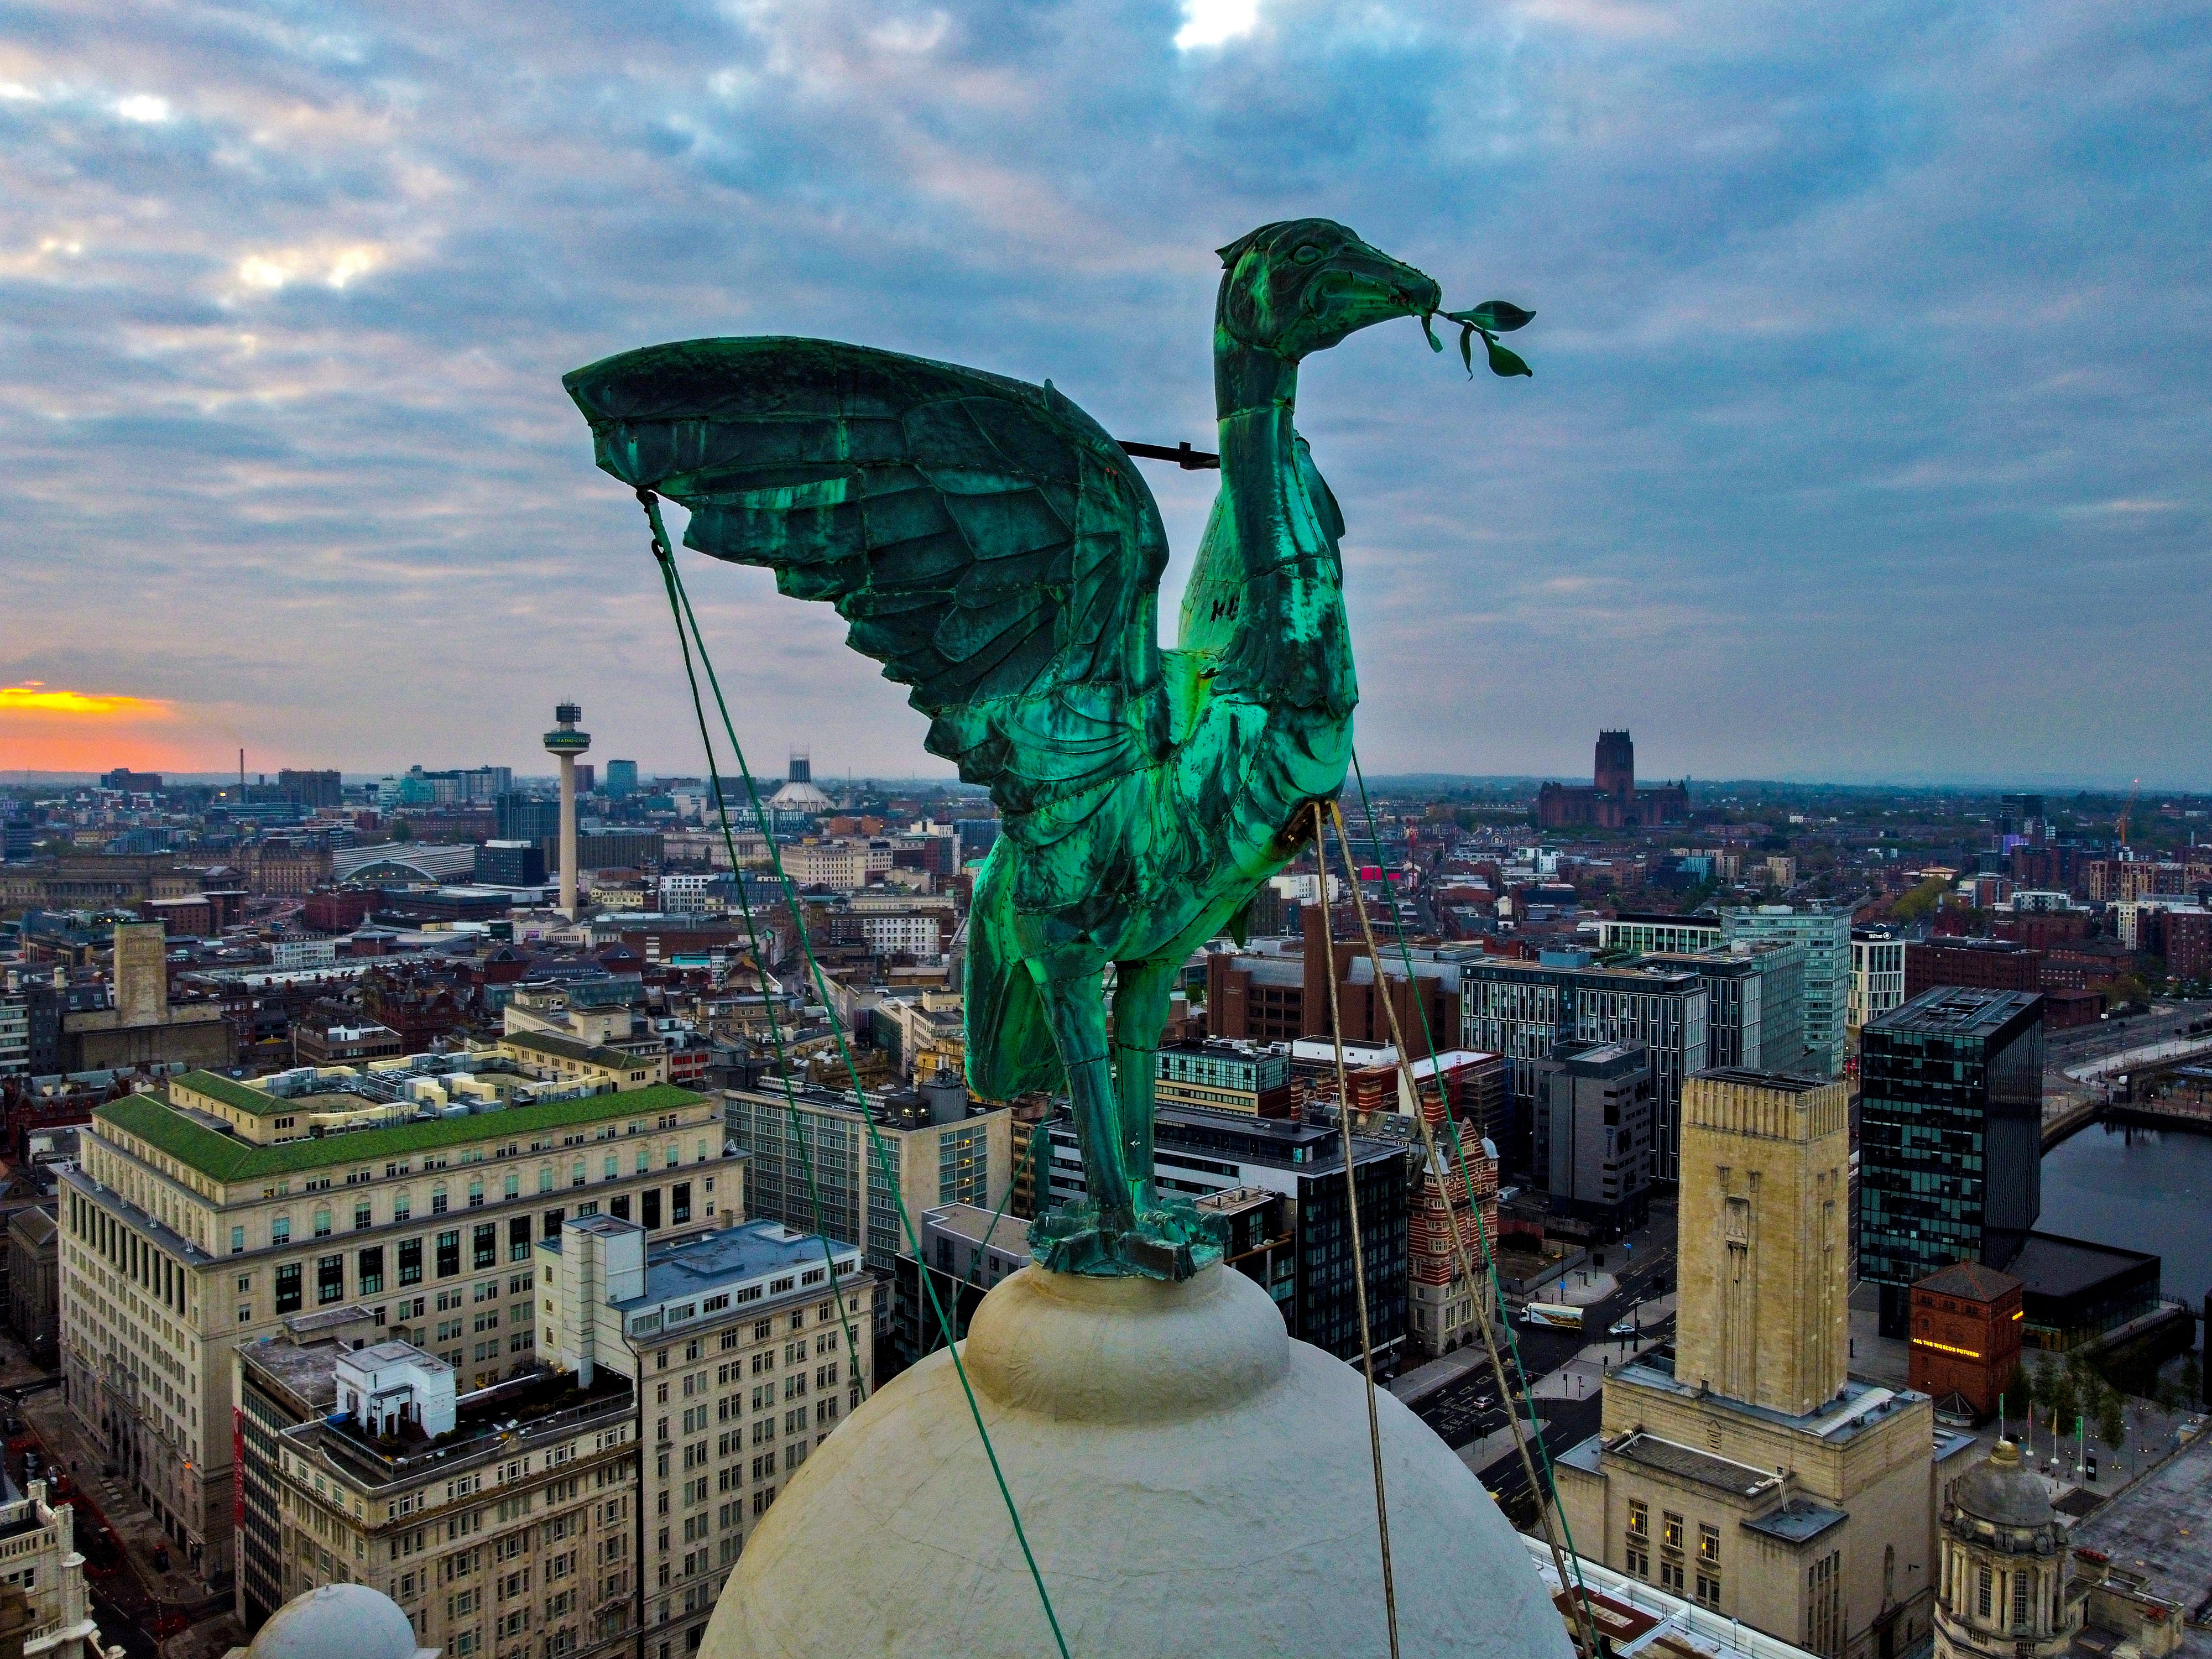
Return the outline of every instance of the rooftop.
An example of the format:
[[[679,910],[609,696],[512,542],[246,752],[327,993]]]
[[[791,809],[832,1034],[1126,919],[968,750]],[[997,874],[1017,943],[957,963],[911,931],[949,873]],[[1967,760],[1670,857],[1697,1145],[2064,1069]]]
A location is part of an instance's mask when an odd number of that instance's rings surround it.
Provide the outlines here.
[[[1992,1036],[2015,1018],[2033,1010],[2039,1000],[2038,994],[1938,986],[1869,1022],[1866,1029],[1872,1031],[1958,1036]]]
[[[292,1408],[315,1413],[284,1433],[295,1446],[312,1442],[327,1455],[327,1462],[356,1483],[373,1489],[416,1484],[436,1475],[449,1474],[477,1458],[500,1455],[539,1438],[570,1433],[598,1419],[630,1420],[635,1406],[629,1379],[602,1369],[588,1388],[578,1388],[572,1375],[546,1369],[459,1396],[456,1428],[432,1441],[415,1433],[386,1438],[373,1437],[350,1419],[331,1416],[337,1401],[335,1371],[339,1358],[355,1352],[335,1340],[295,1344],[284,1339],[264,1338],[238,1349],[242,1364],[256,1382],[288,1400]]]
[[[1768,1515],[1745,1520],[1741,1524],[1747,1529],[1791,1545],[1805,1543],[1845,1521],[1849,1513],[1798,1498]]]
[[[786,1271],[824,1266],[825,1242],[820,1236],[799,1232],[772,1221],[758,1220],[712,1231],[695,1238],[653,1247],[647,1254],[644,1303],[672,1300],[695,1291],[739,1283]],[[859,1253],[855,1246],[830,1243],[841,1266],[859,1267]]]
[[[2094,1550],[2108,1559],[2115,1578],[2123,1572],[2140,1577],[2143,1591],[2179,1605],[2194,1620],[2201,1617],[2212,1577],[2212,1434],[2201,1433],[2163,1464],[2127,1486],[2073,1528],[2069,1540],[2075,1550]],[[2212,1644],[2193,1622],[2185,1633],[2184,1654],[2202,1654]]]
[[[1781,1476],[1637,1430],[1606,1448],[1607,1453],[1722,1492],[1741,1499],[1750,1499],[1778,1485]]]
[[[1994,1303],[2023,1283],[2016,1277],[1977,1262],[1961,1261],[1932,1273],[1915,1285],[1914,1289],[1980,1303]]]
[[[988,1246],[1024,1261],[1029,1257],[1028,1222],[1013,1216],[995,1212],[969,1203],[955,1203],[925,1212],[921,1218],[923,1231],[946,1233],[973,1244]]]
[[[1893,1390],[1853,1380],[1847,1381],[1836,1397],[1807,1413],[1796,1415],[1713,1394],[1705,1395],[1674,1377],[1672,1360],[1654,1352],[1616,1368],[1612,1374],[1613,1384],[1656,1389],[1687,1398],[1703,1398],[1707,1405],[1750,1417],[1768,1424],[1835,1443],[1845,1443],[1863,1431],[1890,1419],[1898,1411],[1929,1401],[1929,1396],[1914,1390]]]
[[[1827,1081],[1789,1073],[1773,1073],[1747,1067],[1717,1067],[1696,1073],[1698,1077],[1727,1084],[1751,1086],[1780,1093],[1803,1094],[1831,1086]]]
[[[2005,1264],[2005,1270],[2022,1283],[2027,1295],[2062,1299],[2079,1297],[2117,1279],[2140,1273],[2148,1264],[2154,1269],[2162,1264],[2159,1256],[2096,1243],[2032,1231],[2021,1237],[2017,1252]]]
[[[364,1129],[263,1146],[209,1128],[152,1095],[139,1095],[100,1106],[94,1114],[96,1124],[134,1136],[217,1182],[244,1182],[343,1164],[373,1160],[490,1139],[523,1135],[541,1130],[653,1114],[706,1103],[704,1096],[672,1085],[658,1085],[642,1089],[447,1117],[428,1117],[395,1127]],[[186,1079],[207,1079],[210,1073],[187,1073]]]
[[[611,1068],[631,1068],[649,1063],[625,1051],[544,1031],[523,1030],[503,1033],[496,1041],[502,1046]]]

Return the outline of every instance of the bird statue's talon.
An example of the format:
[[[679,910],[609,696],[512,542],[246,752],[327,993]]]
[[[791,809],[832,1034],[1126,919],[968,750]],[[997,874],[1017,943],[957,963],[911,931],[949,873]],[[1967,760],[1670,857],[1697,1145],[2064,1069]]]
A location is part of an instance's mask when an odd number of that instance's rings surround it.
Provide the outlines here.
[[[1065,1205],[1035,1220],[1029,1235],[1033,1261],[1048,1271],[1097,1277],[1146,1277],[1173,1282],[1190,1278],[1224,1258],[1228,1224],[1223,1217],[1200,1210],[1188,1200],[1177,1198],[1163,1200],[1157,1207],[1133,1214],[1125,1208],[1104,1214],[1088,1202]]]

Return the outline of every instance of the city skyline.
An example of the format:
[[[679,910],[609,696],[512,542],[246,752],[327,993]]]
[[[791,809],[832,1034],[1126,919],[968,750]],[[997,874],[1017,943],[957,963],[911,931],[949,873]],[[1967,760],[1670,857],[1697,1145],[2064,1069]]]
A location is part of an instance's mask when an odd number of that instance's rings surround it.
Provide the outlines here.
[[[2203,357],[2204,199],[2187,184],[2203,125],[2207,46],[2183,8],[1743,18],[1619,3],[1511,6],[1480,21],[1416,9],[1206,8],[1195,21],[1160,0],[1053,11],[760,7],[634,23],[622,14],[476,12],[424,33],[404,12],[310,5],[270,33],[188,4],[118,37],[94,13],[51,8],[0,55],[0,143],[17,185],[0,209],[10,323],[0,356],[0,440],[10,451],[0,567],[15,617],[0,650],[0,765],[220,769],[241,744],[267,764],[406,765],[432,731],[465,754],[521,755],[560,693],[647,763],[684,763],[689,714],[635,506],[593,470],[558,374],[617,349],[707,332],[778,331],[854,338],[1057,384],[1121,436],[1211,447],[1206,333],[1220,243],[1269,218],[1327,212],[1436,275],[1455,303],[1507,294],[1534,307],[1533,380],[1474,387],[1401,323],[1310,367],[1300,418],[1342,505],[1368,768],[1578,777],[1588,732],[1634,712],[1656,775],[2212,781],[2212,732],[2195,720],[2208,646],[2170,596],[2202,587],[2205,413],[2186,365]],[[757,757],[801,730],[854,772],[916,772],[922,720],[842,645],[836,620],[778,600],[760,573],[698,567],[691,583]],[[1182,580],[1214,481],[1152,466]],[[72,712],[34,702],[53,690],[131,701]]]

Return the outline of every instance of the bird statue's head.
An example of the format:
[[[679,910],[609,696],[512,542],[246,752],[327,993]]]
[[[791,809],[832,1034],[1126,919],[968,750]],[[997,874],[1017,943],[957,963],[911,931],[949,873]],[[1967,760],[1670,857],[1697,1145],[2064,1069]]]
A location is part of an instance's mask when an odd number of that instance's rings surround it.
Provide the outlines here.
[[[1217,331],[1238,343],[1294,361],[1334,346],[1359,329],[1395,318],[1431,314],[1442,306],[1441,289],[1434,279],[1370,246],[1347,228],[1331,220],[1312,218],[1276,222],[1259,228],[1218,251],[1224,270],[1217,302]]]

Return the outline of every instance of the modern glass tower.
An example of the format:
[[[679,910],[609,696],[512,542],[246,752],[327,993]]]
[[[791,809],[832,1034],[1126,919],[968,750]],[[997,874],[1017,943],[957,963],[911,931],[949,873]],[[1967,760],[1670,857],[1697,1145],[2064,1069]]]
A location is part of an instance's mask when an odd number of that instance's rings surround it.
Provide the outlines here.
[[[2003,1267],[2040,1214],[2041,1082],[2044,1070],[2043,999],[2039,994],[1942,986],[1873,1020],[1862,1031],[1859,1224],[1859,1275],[1879,1285],[1883,1334],[1905,1337],[1912,1284],[1961,1260]]]
[[[1831,909],[1817,906],[1764,905],[1723,910],[1723,944],[1776,940],[1801,944],[1807,952],[1802,970],[1802,1035],[1813,1074],[1832,1079],[1844,1075],[1845,1068],[1847,1009],[1850,972],[1850,910],[1848,905]]]

